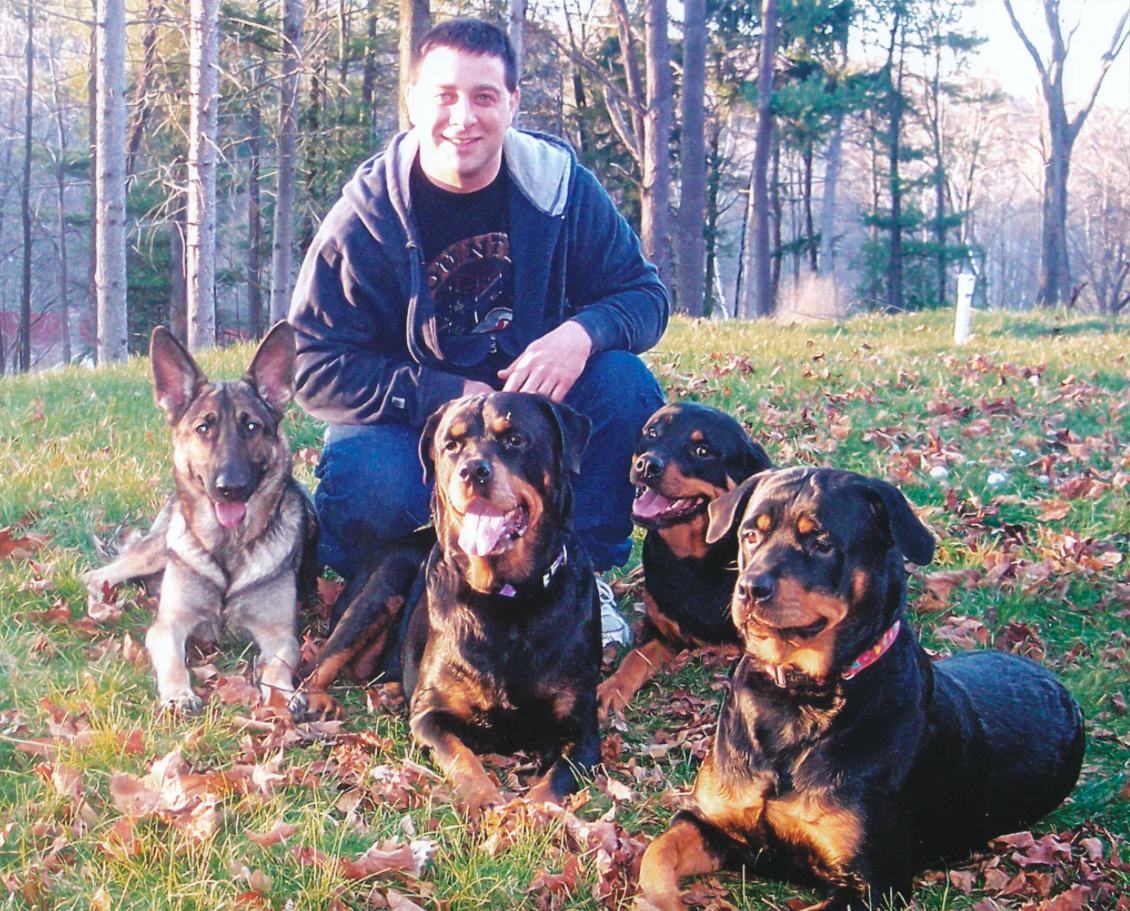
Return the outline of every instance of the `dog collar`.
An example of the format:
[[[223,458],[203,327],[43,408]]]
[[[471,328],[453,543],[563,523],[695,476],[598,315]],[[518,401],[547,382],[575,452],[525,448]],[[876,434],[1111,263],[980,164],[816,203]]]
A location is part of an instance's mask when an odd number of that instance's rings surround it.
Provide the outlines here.
[[[841,674],[842,679],[850,680],[863,670],[878,661],[893,644],[897,637],[901,627],[901,621],[896,621],[883,635],[875,645],[865,651],[850,665]]]
[[[555,575],[561,568],[567,564],[567,548],[563,545],[561,552],[543,575],[541,581],[544,589],[548,589]],[[517,597],[518,592],[510,583],[506,583],[499,591],[498,594],[507,598],[512,598]]]

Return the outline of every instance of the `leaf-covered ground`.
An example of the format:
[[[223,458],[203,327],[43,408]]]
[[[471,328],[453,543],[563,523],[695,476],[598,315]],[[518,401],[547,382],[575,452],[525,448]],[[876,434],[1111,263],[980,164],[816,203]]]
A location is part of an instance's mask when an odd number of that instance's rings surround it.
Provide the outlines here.
[[[72,369],[0,384],[0,904],[12,908],[303,909],[622,908],[630,905],[638,856],[682,801],[711,738],[729,667],[724,660],[684,656],[604,732],[603,766],[568,808],[530,807],[519,799],[472,825],[460,816],[429,758],[410,745],[394,690],[380,685],[344,689],[349,721],[295,726],[280,708],[257,704],[246,643],[235,641],[190,656],[208,712],[188,721],[155,715],[153,679],[141,643],[154,606],[134,587],[88,612],[77,575],[151,520],[170,486],[166,433],[141,360],[103,372]],[[1130,502],[1130,334],[1122,323],[978,314],[973,341],[955,349],[948,314],[794,325],[677,322],[651,360],[672,398],[689,397],[725,408],[745,422],[779,464],[827,464],[888,478],[906,493],[940,540],[936,561],[911,580],[911,614],[928,648],[942,656],[970,648],[999,648],[1030,656],[1059,674],[1085,708],[1089,750],[1082,779],[1069,803],[1032,830],[999,840],[962,867],[924,873],[915,900],[921,908],[1130,910],[1130,635]],[[816,896],[798,887],[731,873],[688,884],[688,901],[702,908],[800,908]],[[299,477],[312,484],[321,429],[293,407],[287,422]],[[304,618],[306,658],[316,653],[337,584],[324,582],[319,607]],[[518,793],[530,766],[527,757],[493,757],[489,766],[504,788]],[[250,351],[212,352],[202,360],[210,374],[236,376]],[[624,613],[638,619],[639,579],[628,571],[618,583]]]

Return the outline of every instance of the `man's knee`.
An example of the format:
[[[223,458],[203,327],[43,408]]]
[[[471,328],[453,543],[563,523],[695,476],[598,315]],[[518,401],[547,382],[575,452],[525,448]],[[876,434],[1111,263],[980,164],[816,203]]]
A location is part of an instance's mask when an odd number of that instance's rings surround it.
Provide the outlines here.
[[[650,416],[664,403],[663,394],[656,379],[642,360],[631,352],[616,350],[601,353],[592,358],[577,385],[575,402],[572,395],[565,401],[589,416],[598,425],[605,424],[628,429],[633,433],[639,430]]]

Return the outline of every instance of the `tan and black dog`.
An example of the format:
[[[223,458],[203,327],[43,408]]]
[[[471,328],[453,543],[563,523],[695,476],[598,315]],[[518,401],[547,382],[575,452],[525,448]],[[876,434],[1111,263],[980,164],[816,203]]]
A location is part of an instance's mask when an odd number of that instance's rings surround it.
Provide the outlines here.
[[[157,676],[159,699],[163,706],[186,712],[198,712],[203,705],[191,687],[185,660],[185,641],[193,634],[216,638],[222,625],[249,632],[259,649],[258,678],[265,699],[275,690],[287,698],[292,692],[300,653],[296,634],[298,589],[312,590],[318,570],[316,563],[317,522],[309,494],[291,475],[292,456],[281,428],[283,413],[294,392],[295,343],[292,328],[284,322],[275,325],[261,343],[242,380],[211,384],[182,344],[163,326],[153,330],[150,351],[156,404],[165,411],[172,426],[175,493],[159,513],[150,531],[106,567],[83,574],[91,599],[101,599],[105,589],[131,579],[150,579],[160,586],[159,608],[145,640]]]
[[[666,405],[650,418],[641,431],[630,474],[638,493],[633,505],[633,522],[647,530],[642,552],[646,614],[638,646],[626,655],[616,672],[598,687],[600,714],[622,710],[659,669],[685,648],[716,648],[737,654],[740,641],[730,615],[730,602],[736,575],[737,541],[732,533],[709,545],[706,540],[709,504],[753,474],[773,467],[767,454],[732,417],[716,409],[691,402]]]
[[[409,620],[402,651],[404,688],[409,700],[409,726],[416,741],[429,748],[471,812],[499,802],[501,796],[475,754],[532,749],[542,754],[540,777],[527,795],[531,800],[561,800],[600,758],[596,697],[601,652],[599,606],[591,565],[573,531],[570,473],[576,473],[591,427],[587,418],[540,395],[494,393],[455,400],[429,419],[420,441],[421,459],[429,476],[434,469],[433,517],[438,541],[426,563],[424,591]]]
[[[828,889],[820,909],[876,908],[896,896],[909,900],[913,873],[927,865],[965,855],[994,836],[1026,827],[1063,802],[1078,778],[1084,751],[1084,725],[1079,706],[1051,674],[1027,659],[996,651],[967,653],[932,664],[905,620],[905,558],[923,566],[933,558],[934,540],[897,489],[882,481],[831,469],[792,469],[761,473],[712,505],[709,540],[718,539],[738,522],[739,574],[731,609],[746,649],[722,707],[715,744],[697,776],[691,809],[677,814],[670,829],[649,846],[641,866],[642,897],[660,911],[681,911],[680,878],[745,864],[771,875],[813,877]]]

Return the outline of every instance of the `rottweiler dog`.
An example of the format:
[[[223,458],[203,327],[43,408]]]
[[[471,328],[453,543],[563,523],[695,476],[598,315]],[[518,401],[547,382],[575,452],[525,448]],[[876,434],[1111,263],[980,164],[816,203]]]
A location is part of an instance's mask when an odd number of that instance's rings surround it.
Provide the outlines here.
[[[649,419],[641,431],[629,477],[638,490],[633,506],[633,522],[647,530],[642,552],[646,614],[638,646],[627,654],[617,670],[597,689],[600,714],[622,710],[659,669],[685,648],[715,648],[737,654],[740,641],[729,610],[736,574],[737,540],[732,534],[707,544],[708,505],[753,474],[773,467],[764,449],[750,438],[740,423],[720,410],[694,403],[665,405]]]
[[[408,701],[410,730],[417,742],[431,749],[467,809],[474,814],[502,799],[475,754],[529,749],[541,752],[542,767],[529,799],[559,801],[577,786],[577,777],[600,760],[596,694],[601,655],[599,604],[590,562],[573,531],[571,474],[576,472],[591,429],[589,419],[542,396],[495,392],[454,400],[429,418],[421,436],[420,453],[426,480],[434,480],[431,527],[385,546],[343,593],[333,632],[295,702],[308,712],[335,714],[338,705],[324,690],[343,667],[363,678],[379,670],[389,679],[401,678]]]
[[[963,856],[997,835],[1026,827],[1064,801],[1077,780],[1085,751],[1081,708],[1053,676],[1030,660],[995,651],[966,653],[932,664],[904,619],[906,580],[904,558],[924,566],[933,556],[934,541],[896,487],[846,471],[803,468],[762,472],[711,505],[708,540],[716,540],[738,524],[739,574],[732,601],[732,617],[743,638],[744,652],[720,712],[715,744],[697,776],[690,809],[677,814],[670,829],[650,845],[642,862],[640,884],[644,900],[663,911],[681,910],[679,879],[745,863],[773,875],[815,877],[829,893],[818,909],[863,909],[910,896],[914,872],[934,862]]]

